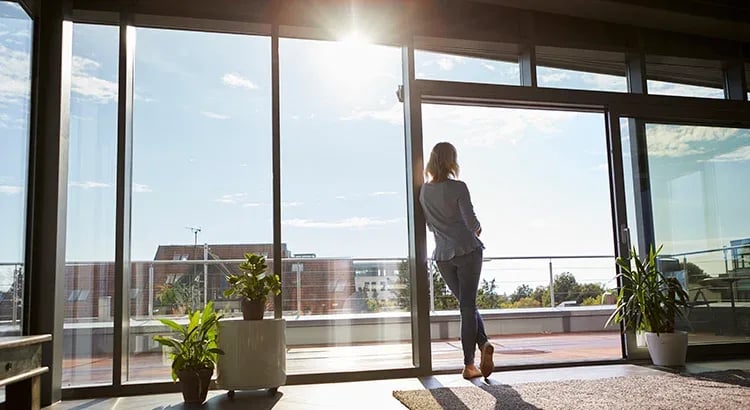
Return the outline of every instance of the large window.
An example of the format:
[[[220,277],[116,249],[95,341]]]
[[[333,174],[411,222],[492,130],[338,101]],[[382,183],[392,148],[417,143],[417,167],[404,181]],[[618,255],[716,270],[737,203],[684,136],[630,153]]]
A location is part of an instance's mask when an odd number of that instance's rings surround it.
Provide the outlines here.
[[[683,328],[692,332],[690,343],[700,344],[721,341],[745,340],[750,333],[750,316],[744,307],[750,299],[750,265],[747,257],[750,247],[750,221],[747,217],[747,205],[750,201],[750,191],[743,187],[750,176],[750,131],[745,129],[657,124],[646,124],[646,130],[655,237],[656,243],[663,246],[663,269],[678,278],[688,290],[691,300],[698,303],[688,310],[688,320],[680,324]]]
[[[245,251],[263,254],[272,262],[272,186],[270,37],[137,28],[134,85],[132,219],[132,284],[125,294],[130,298],[130,357],[124,378],[131,382],[170,378],[169,360],[162,360],[162,347],[151,340],[154,335],[168,331],[155,320],[163,316],[182,321],[188,309],[200,308],[205,302],[213,300],[217,308],[225,310],[227,317],[238,315],[239,301],[225,299],[221,293],[226,287],[225,274],[237,271],[237,266]]]
[[[0,233],[0,320],[3,324],[1,334],[6,335],[20,334],[24,276],[24,257],[26,208],[28,148],[30,115],[30,81],[33,22],[21,7],[14,3],[0,1],[0,225],[2,229]]]
[[[401,49],[375,45],[280,39],[282,206],[282,238],[292,258],[286,260],[283,269],[284,314],[287,319],[287,339],[289,346],[287,369],[289,374],[347,371],[412,367],[410,320],[406,263],[407,245],[405,151],[403,128],[403,110],[394,93],[401,82]],[[325,331],[313,331],[316,317],[335,320]],[[336,346],[321,351],[317,345]]]
[[[73,28],[73,47],[71,75],[69,163],[68,168],[68,202],[65,279],[65,308],[63,372],[63,386],[70,386],[111,383],[113,346],[111,337],[105,337],[113,332],[114,298],[114,276],[117,130],[118,28],[113,26],[75,24]]]

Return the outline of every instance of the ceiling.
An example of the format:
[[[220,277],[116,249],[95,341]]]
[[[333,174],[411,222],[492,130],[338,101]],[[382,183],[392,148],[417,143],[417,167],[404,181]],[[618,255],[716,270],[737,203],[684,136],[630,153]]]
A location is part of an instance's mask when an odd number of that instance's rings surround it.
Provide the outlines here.
[[[715,38],[737,40],[750,43],[750,1],[745,0],[577,0],[473,0],[478,2],[494,4],[521,9],[565,15],[609,22],[698,35]]]

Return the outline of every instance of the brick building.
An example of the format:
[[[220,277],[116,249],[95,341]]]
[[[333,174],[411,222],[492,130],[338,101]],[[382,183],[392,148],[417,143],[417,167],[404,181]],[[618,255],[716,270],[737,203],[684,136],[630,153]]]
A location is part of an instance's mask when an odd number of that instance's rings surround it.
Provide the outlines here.
[[[206,281],[207,298],[214,301],[218,307],[236,309],[239,305],[236,301],[226,300],[222,293],[227,287],[225,275],[240,272],[238,265],[248,251],[267,257],[269,272],[273,271],[273,244],[207,244],[203,245],[160,245],[157,249],[153,261],[134,261],[131,266],[131,284],[128,295],[130,302],[130,316],[134,318],[144,318],[149,316],[149,309],[154,315],[180,314],[188,304],[202,305],[203,301],[204,277]],[[309,314],[350,313],[361,311],[363,305],[359,299],[367,296],[355,291],[354,263],[351,259],[329,258],[316,258],[314,254],[292,259],[292,253],[282,243],[282,301],[283,311],[290,314]],[[111,320],[114,310],[114,263],[110,262],[70,263],[65,269],[66,320]],[[298,303],[298,276],[300,285]]]

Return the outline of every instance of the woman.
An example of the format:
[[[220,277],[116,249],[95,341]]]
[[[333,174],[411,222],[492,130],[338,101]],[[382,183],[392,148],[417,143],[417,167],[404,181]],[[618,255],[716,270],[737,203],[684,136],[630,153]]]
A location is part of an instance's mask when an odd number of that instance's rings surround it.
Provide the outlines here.
[[[433,255],[441,275],[454,296],[458,299],[461,317],[461,336],[464,358],[463,378],[468,379],[490,375],[494,367],[493,359],[494,347],[488,340],[482,319],[476,307],[476,299],[482,265],[483,245],[478,237],[481,232],[481,226],[475,215],[467,186],[464,182],[457,180],[459,169],[456,150],[450,143],[440,142],[433,148],[425,170],[427,181],[423,186],[420,193],[420,201],[423,208],[428,228],[434,233],[436,246]],[[481,353],[479,370],[474,364],[476,344]]]

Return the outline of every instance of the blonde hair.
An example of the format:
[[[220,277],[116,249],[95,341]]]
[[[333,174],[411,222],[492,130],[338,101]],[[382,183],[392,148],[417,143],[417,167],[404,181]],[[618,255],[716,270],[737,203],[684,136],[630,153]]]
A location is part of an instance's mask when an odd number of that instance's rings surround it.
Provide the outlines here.
[[[427,164],[425,170],[425,175],[430,182],[441,182],[446,180],[450,177],[457,178],[459,171],[459,166],[457,162],[457,153],[455,147],[451,144],[447,142],[440,142],[433,147]]]

